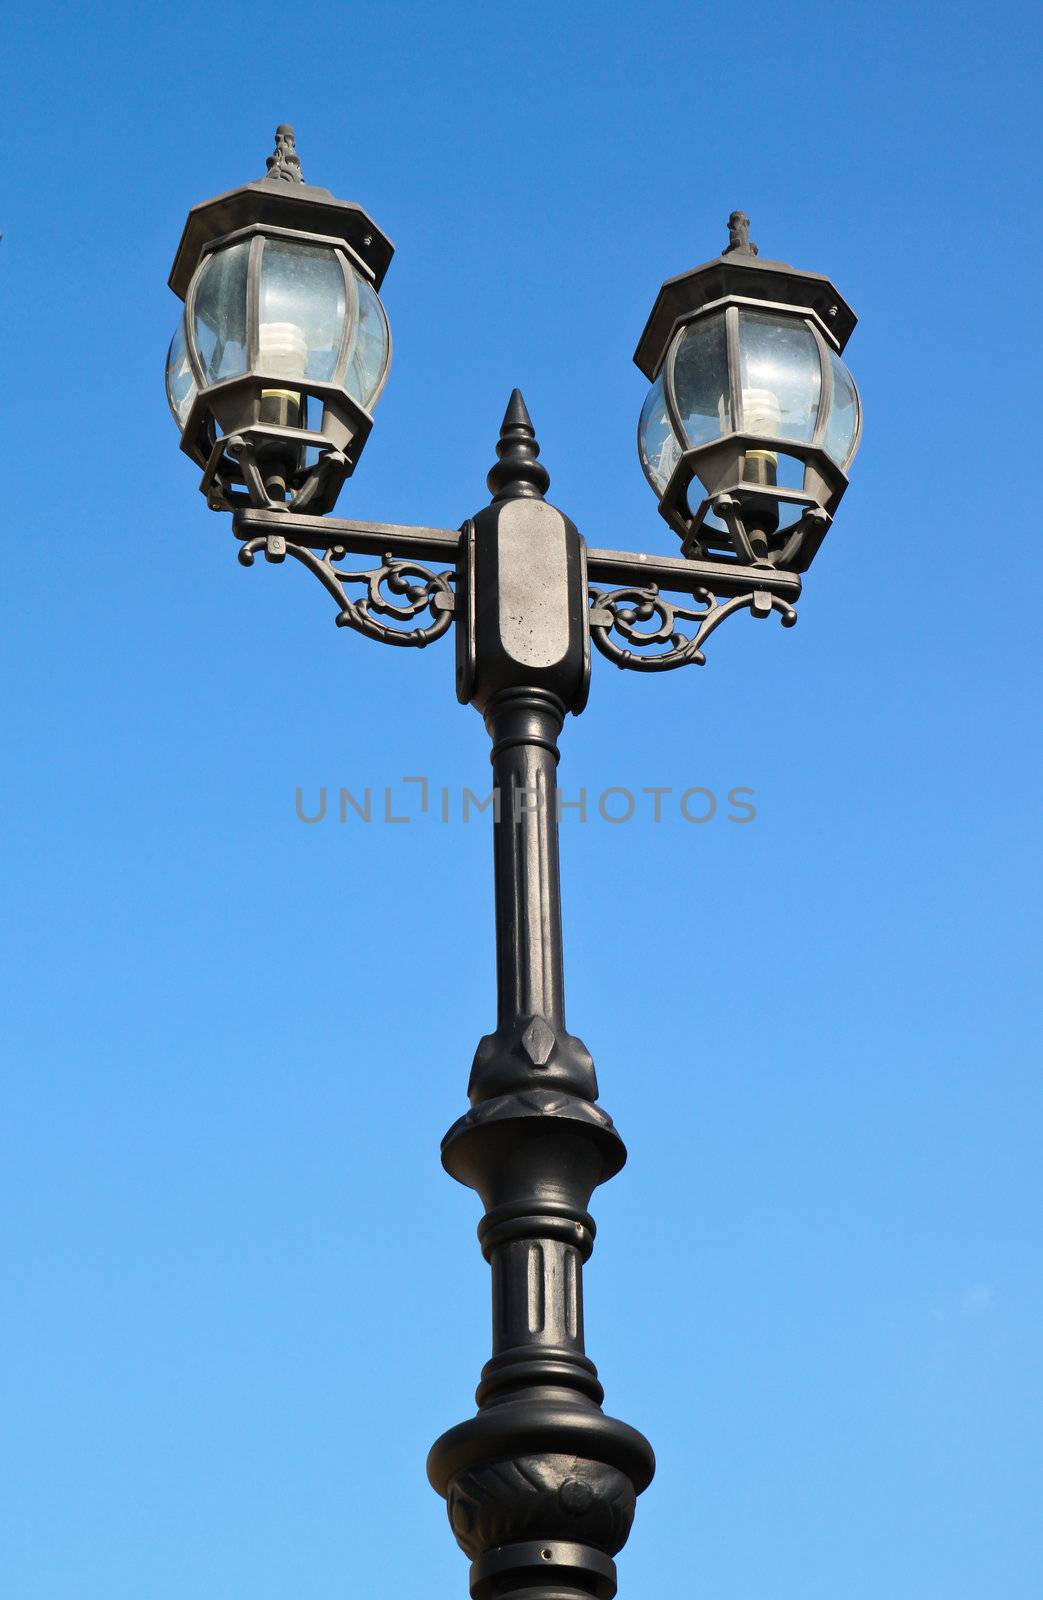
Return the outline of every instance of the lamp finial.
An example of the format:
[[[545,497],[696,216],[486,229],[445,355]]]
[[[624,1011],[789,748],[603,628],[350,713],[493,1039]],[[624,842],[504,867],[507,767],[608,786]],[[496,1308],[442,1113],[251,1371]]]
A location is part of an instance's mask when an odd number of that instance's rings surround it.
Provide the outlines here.
[[[296,150],[294,128],[288,124],[280,124],[275,131],[275,152],[267,158],[267,170],[264,181],[304,183],[300,160]]]
[[[735,210],[730,215],[728,221],[729,239],[724,254],[735,252],[758,255],[758,246],[749,239],[750,219],[742,210]]]

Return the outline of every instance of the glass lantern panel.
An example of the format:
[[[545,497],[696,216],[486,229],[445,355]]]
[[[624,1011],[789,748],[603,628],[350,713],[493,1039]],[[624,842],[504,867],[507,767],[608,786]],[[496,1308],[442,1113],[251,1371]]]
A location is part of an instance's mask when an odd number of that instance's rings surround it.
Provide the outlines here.
[[[267,239],[264,244],[260,272],[258,345],[257,366],[262,373],[288,378],[331,381],[337,364],[347,312],[346,287],[339,254],[330,247]]]
[[[730,431],[732,427],[725,318],[723,313],[716,313],[688,325],[681,333],[674,365],[674,391],[678,414],[690,447],[694,448],[707,443]]]
[[[249,240],[213,252],[203,270],[195,300],[195,342],[208,383],[243,374],[247,368],[246,329],[246,294]]]
[[[795,318],[739,310],[740,375],[744,431],[802,442],[810,442],[815,433],[821,389],[821,374],[817,341],[807,324]]]
[[[833,387],[832,400],[823,443],[826,451],[841,468],[846,468],[855,453],[855,442],[858,426],[858,401],[854,382],[844,363],[830,350],[829,358],[832,371]]]
[[[368,408],[379,390],[388,366],[390,346],[390,338],[386,317],[380,300],[369,281],[356,272],[359,312],[354,345],[345,380],[346,391],[363,407]]]
[[[187,352],[184,331],[184,321],[182,316],[179,320],[169,348],[166,369],[166,392],[171,411],[179,427],[183,430],[190,409],[196,397],[197,389]]]
[[[681,453],[681,448],[672,427],[663,391],[662,374],[652,386],[645,401],[639,421],[638,438],[639,457],[646,476],[658,496],[662,496]]]

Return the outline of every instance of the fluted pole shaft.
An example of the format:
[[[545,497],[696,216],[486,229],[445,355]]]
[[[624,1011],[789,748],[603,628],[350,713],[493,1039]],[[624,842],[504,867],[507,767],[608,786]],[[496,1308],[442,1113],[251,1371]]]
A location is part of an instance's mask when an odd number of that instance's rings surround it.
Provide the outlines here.
[[[564,718],[564,707],[554,696],[538,691],[516,690],[503,692],[485,710],[485,724],[493,742],[491,756],[499,813],[494,828],[497,955],[498,1023],[505,1026],[521,1017],[543,1016],[554,1028],[564,1026],[564,991],[557,813],[557,740]]]

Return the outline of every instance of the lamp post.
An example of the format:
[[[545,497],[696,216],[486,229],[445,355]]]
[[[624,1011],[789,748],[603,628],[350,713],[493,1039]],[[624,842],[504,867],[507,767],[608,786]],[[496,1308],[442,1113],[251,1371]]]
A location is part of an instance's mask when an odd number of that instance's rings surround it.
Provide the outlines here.
[[[476,1415],[443,1434],[429,1453],[428,1474],[471,1565],[472,1600],[613,1600],[618,1554],[655,1465],[647,1439],[602,1411],[603,1389],[583,1343],[582,1270],[595,1240],[590,1196],[624,1165],[626,1148],[599,1100],[593,1059],[565,1022],[556,786],[557,742],[566,716],[585,707],[593,646],[620,668],[657,672],[705,662],[703,644],[737,610],[793,623],[802,578],[828,529],[861,435],[858,391],[840,357],[856,318],[828,279],[758,257],[744,214],[733,212],[723,255],[662,285],[634,358],[652,385],[639,422],[639,456],[664,518],[682,541],[679,558],[588,547],[575,525],[544,498],[550,482],[522,396],[512,392],[488,480],[493,499],[458,531],[340,519],[329,515],[365,444],[389,366],[392,343],[378,293],[393,247],[363,210],[303,181],[291,127],[280,126],[266,177],[192,209],[169,278],[185,307],[167,357],[167,397],[211,508],[232,511],[241,562],[297,560],[334,597],[337,624],[396,647],[422,648],[456,628],[456,696],[481,712],[493,746],[497,1027],[479,1042],[470,1076],[470,1108],[442,1139],[443,1166],[483,1200],[478,1236],[493,1282],[492,1354],[479,1379]],[[378,560],[358,570],[344,565],[348,553]]]

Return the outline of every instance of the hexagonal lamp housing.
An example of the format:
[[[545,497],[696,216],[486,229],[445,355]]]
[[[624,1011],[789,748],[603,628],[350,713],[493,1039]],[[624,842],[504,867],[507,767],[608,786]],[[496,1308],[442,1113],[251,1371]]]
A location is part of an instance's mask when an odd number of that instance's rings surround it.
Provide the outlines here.
[[[860,442],[862,419],[858,390],[840,356],[855,325],[855,315],[828,278],[757,257],[756,247],[745,243],[663,285],[635,353],[635,363],[653,383],[639,421],[638,446],[643,469],[660,502],[660,512],[681,539],[683,554],[695,559],[761,564],[797,572],[808,569],[847,485],[846,471]]]
[[[182,449],[204,470],[200,487],[212,509],[229,510],[248,505],[320,514],[332,509],[344,480],[354,469],[372,427],[372,411],[386,380],[391,358],[390,330],[378,293],[394,247],[362,209],[300,179],[291,129],[280,128],[276,143],[288,145],[294,167],[288,169],[277,152],[267,177],[195,206],[189,214],[169,278],[170,287],[186,303],[167,360],[167,400],[182,434]]]

